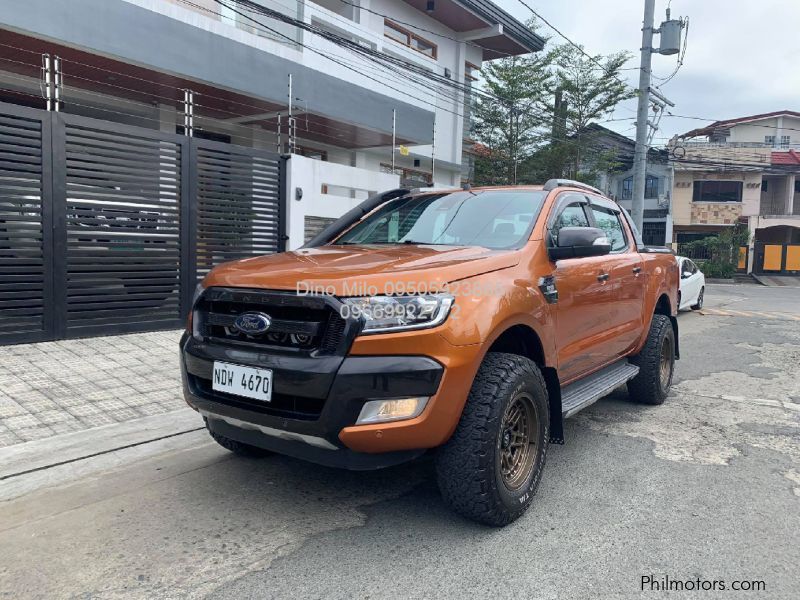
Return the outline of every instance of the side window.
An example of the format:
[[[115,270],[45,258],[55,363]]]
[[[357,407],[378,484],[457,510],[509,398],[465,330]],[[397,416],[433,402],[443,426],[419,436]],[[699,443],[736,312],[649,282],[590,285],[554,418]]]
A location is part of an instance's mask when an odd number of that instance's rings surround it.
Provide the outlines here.
[[[589,222],[583,207],[584,203],[573,203],[564,207],[554,222],[551,229],[552,245],[555,245],[558,239],[558,234],[561,228],[566,227],[589,227]]]
[[[591,208],[594,219],[598,228],[604,231],[606,235],[611,242],[612,247],[611,252],[618,252],[626,249],[628,245],[624,230],[620,222],[618,214],[604,208],[593,205]]]

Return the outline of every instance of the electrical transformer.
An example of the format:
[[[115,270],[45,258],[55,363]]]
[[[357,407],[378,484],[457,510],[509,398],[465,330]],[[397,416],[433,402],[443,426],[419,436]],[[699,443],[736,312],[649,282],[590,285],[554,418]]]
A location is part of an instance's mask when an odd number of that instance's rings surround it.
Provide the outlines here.
[[[678,53],[680,49],[682,24],[681,20],[669,20],[662,22],[660,28],[660,47],[658,52],[663,55],[672,55]]]

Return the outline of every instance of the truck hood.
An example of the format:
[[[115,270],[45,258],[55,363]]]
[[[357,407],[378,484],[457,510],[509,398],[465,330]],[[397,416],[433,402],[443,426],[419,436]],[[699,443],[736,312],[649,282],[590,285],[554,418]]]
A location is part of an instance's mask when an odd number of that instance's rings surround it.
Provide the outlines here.
[[[203,283],[207,287],[216,286],[308,291],[312,286],[315,290],[342,296],[363,295],[368,287],[372,293],[402,293],[397,286],[404,285],[406,290],[435,286],[514,266],[519,263],[519,250],[492,250],[481,247],[406,245],[355,245],[351,246],[325,246],[251,258],[219,265],[210,272]]]

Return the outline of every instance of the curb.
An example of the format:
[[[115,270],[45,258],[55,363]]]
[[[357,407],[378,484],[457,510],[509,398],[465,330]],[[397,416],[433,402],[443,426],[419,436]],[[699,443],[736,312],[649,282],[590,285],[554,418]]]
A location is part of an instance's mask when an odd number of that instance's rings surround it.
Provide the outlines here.
[[[187,407],[178,410],[133,420],[65,434],[15,445],[0,449],[0,481],[2,481],[124,449],[192,432],[203,428],[203,422],[197,412]]]

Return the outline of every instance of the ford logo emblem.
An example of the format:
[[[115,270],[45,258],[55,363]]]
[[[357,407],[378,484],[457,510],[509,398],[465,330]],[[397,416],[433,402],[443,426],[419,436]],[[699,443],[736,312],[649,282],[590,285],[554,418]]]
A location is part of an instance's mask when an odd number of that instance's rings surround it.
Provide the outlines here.
[[[267,314],[259,312],[247,312],[239,315],[234,322],[234,327],[242,333],[249,335],[257,335],[265,333],[270,327],[271,323],[271,319]]]

